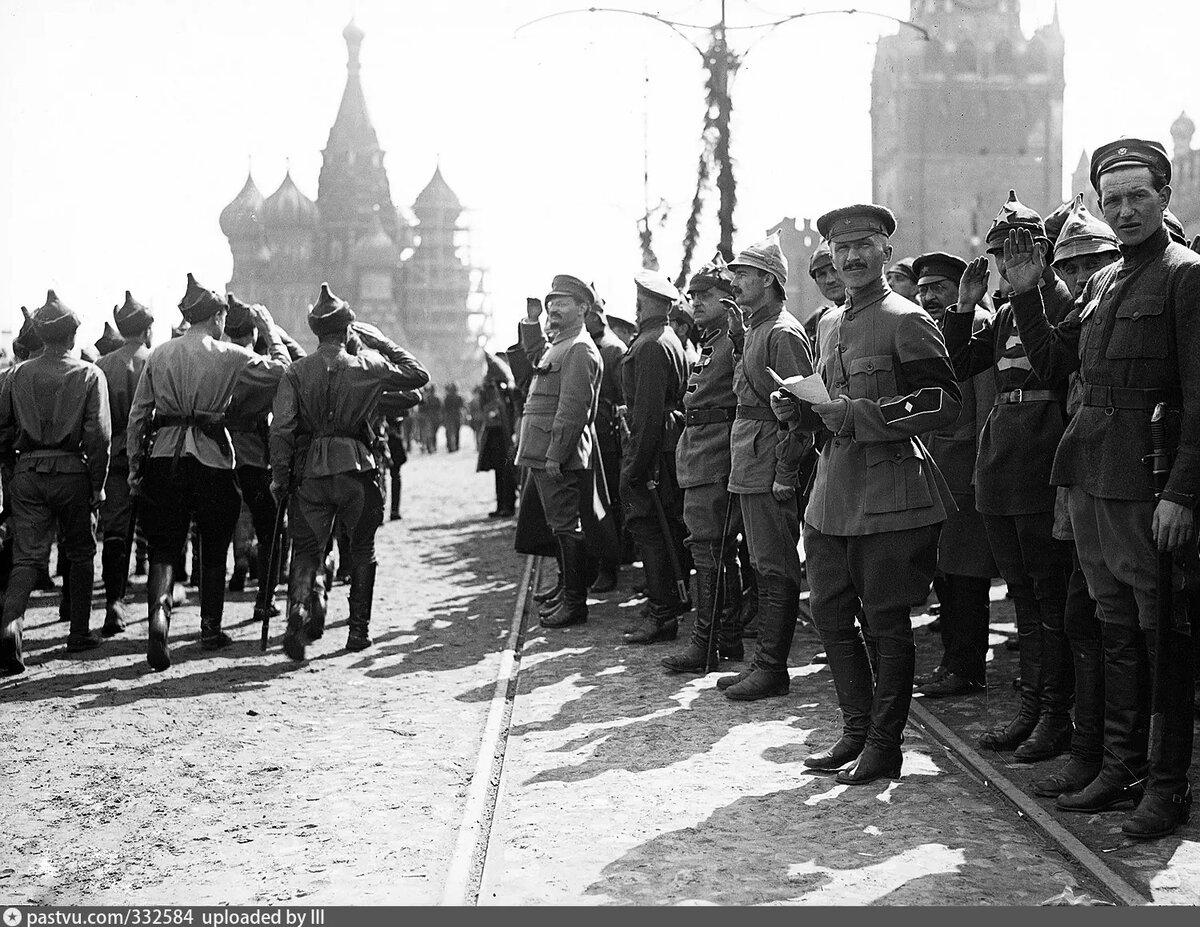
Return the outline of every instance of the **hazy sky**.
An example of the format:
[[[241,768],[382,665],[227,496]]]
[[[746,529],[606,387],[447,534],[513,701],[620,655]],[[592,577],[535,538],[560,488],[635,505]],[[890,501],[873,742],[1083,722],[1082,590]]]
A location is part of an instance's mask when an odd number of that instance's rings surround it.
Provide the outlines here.
[[[640,266],[635,224],[643,209],[643,126],[648,123],[651,199],[672,207],[654,242],[665,269],[676,269],[694,182],[703,107],[703,73],[697,53],[666,28],[631,16],[588,14],[562,17],[515,31],[532,18],[577,6],[569,0],[0,0],[0,329],[16,329],[21,305],[39,307],[49,286],[84,316],[86,341],[92,341],[127,288],[157,311],[160,330],[176,322],[187,271],[216,289],[227,283],[233,263],[217,217],[245,180],[248,163],[264,196],[278,187],[288,162],[299,187],[315,199],[321,154],[344,87],[346,53],[341,31],[353,14],[366,35],[362,51],[364,88],[398,206],[410,205],[438,163],[469,210],[475,262],[486,267],[490,299],[504,344],[528,294],[544,294],[553,273],[570,272],[595,280],[614,311],[632,318],[632,275]],[[875,39],[896,29],[884,19],[862,15],[814,17],[779,28],[753,48],[734,84],[733,150],[738,174],[738,244],[755,240],[782,216],[809,217],[870,196],[869,89]],[[1200,32],[1200,5],[1186,0],[1059,0],[1067,46],[1064,174],[1070,176],[1080,152],[1121,134],[1146,135],[1170,146],[1169,127],[1182,108],[1200,120],[1200,72],[1194,47]],[[850,6],[906,17],[907,0],[857,0],[853,3],[727,0],[730,24],[747,24],[794,12]],[[697,24],[715,20],[720,0],[631,2],[622,5]],[[1054,0],[1024,0],[1025,32],[1050,21]],[[698,258],[711,256],[716,240],[714,192]],[[745,49],[751,34],[735,30],[730,43]]]

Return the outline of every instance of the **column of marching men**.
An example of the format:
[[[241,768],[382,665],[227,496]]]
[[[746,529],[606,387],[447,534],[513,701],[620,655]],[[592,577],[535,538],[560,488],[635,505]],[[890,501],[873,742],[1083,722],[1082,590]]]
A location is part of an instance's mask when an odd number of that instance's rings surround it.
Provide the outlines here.
[[[388,440],[399,434],[400,417],[419,403],[429,375],[416,359],[373,326],[357,320],[350,306],[323,285],[307,319],[320,344],[309,356],[275,323],[267,309],[208,289],[189,276],[180,309],[184,322],[169,342],[150,348],[151,312],[128,293],[98,347],[107,351],[93,363],[74,350],[80,319],[54,292],[27,318],[13,346],[19,362],[0,373],[0,453],[6,537],[0,568],[5,589],[0,627],[0,676],[24,672],[23,615],[56,539],[64,561],[62,616],[70,621],[66,651],[87,651],[126,629],[126,586],[136,529],[148,545],[148,662],[155,671],[170,667],[171,611],[180,603],[175,587],[190,535],[194,546],[192,577],[199,580],[200,647],[217,651],[233,642],[224,629],[227,560],[244,501],[257,536],[260,601],[267,610],[286,547],[291,546],[284,651],[302,661],[307,644],[323,636],[329,583],[327,557],[336,537],[342,552],[339,567],[349,580],[349,651],[367,649],[376,575],[375,535],[384,518],[387,471],[393,471],[392,516],[399,517],[398,466],[389,459]],[[90,626],[95,552],[94,515],[101,520],[105,619],[98,635]]]
[[[1160,143],[1124,137],[1096,149],[1090,172],[1103,218],[1090,214],[1079,195],[1044,219],[1009,190],[986,237],[986,254],[967,258],[941,251],[895,260],[891,244],[897,217],[884,205],[866,204],[832,210],[816,222],[822,239],[807,268],[827,305],[808,307],[806,327],[785,306],[789,269],[776,237],[742,249],[727,266],[720,255],[690,278],[685,294],[655,270],[635,275],[636,323],[623,353],[596,287],[573,275],[556,275],[546,298],[529,300],[516,345],[487,361],[478,469],[497,472],[497,517],[510,516],[520,495],[515,549],[556,558],[558,582],[536,595],[541,626],[554,630],[588,621],[588,592],[610,591],[631,539],[644,566],[645,605],[624,640],[647,645],[676,641],[684,614],[695,612],[684,647],[660,660],[671,673],[703,673],[745,667],[716,681],[728,699],[757,700],[789,693],[788,658],[808,582],[808,605],[829,666],[843,725],[841,738],[805,759],[805,766],[850,786],[901,776],[903,734],[913,696],[967,699],[986,690],[991,580],[1002,576],[1016,615],[1020,702],[1013,718],[979,736],[979,745],[1029,763],[1068,757],[1033,786],[1065,812],[1127,811],[1121,829],[1135,839],[1167,836],[1190,819],[1198,562],[1194,514],[1200,490],[1200,257],[1169,209],[1171,164]],[[927,602],[936,592],[943,656],[918,674],[910,610]]]

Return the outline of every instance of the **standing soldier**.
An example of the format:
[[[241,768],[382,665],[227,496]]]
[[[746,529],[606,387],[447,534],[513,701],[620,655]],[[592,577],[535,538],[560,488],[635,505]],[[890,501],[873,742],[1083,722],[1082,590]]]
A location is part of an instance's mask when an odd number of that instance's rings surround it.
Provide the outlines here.
[[[450,454],[459,451],[460,433],[464,403],[462,398],[458,391],[457,384],[452,382],[446,388],[446,393],[443,402],[443,420],[446,433],[447,449]]]
[[[288,587],[288,622],[282,646],[292,660],[304,660],[306,644],[323,633],[323,615],[310,615],[316,572],[321,569],[335,523],[349,535],[349,569],[350,573],[348,650],[359,651],[372,645],[369,632],[376,572],[375,532],[382,523],[384,511],[378,461],[372,449],[377,439],[373,424],[378,421],[380,396],[385,392],[422,388],[430,379],[422,364],[371,326],[352,326],[356,314],[324,284],[307,320],[320,342],[316,353],[293,363],[284,375],[275,398],[270,434],[272,493],[278,501],[290,493],[289,518],[294,548]],[[364,346],[354,356],[346,350],[351,331]]]
[[[112,427],[112,450],[104,500],[100,514],[103,535],[102,576],[106,601],[106,616],[102,631],[108,636],[124,630],[127,616],[124,601],[130,564],[129,544],[134,508],[129,489],[129,460],[126,444],[126,430],[135,391],[149,355],[153,314],[126,291],[124,304],[114,310],[115,320],[124,344],[116,350],[101,357],[97,365],[105,375]]]
[[[727,488],[730,475],[730,434],[738,405],[733,386],[734,355],[732,341],[727,337],[728,319],[721,299],[733,297],[732,275],[719,254],[692,277],[687,290],[702,334],[701,358],[693,365],[683,400],[686,421],[676,449],[677,479],[684,493],[683,515],[696,572],[696,617],[690,642],[685,651],[663,658],[662,665],[675,672],[707,672],[716,668],[718,657],[740,661],[744,654],[739,616],[741,592],[737,560],[737,538],[742,526],[740,505]]]
[[[742,251],[730,266],[737,303],[728,313],[735,354],[734,386],[738,404],[731,435],[731,473],[728,491],[737,495],[758,590],[758,642],[751,670],[718,682],[730,700],[752,700],[788,694],[790,684],[787,663],[798,617],[802,570],[798,550],[800,531],[798,495],[801,491],[800,467],[811,436],[777,421],[769,400],[775,386],[767,367],[783,378],[812,374],[811,348],[801,324],[784,306],[788,268],[776,234],[767,240]]]
[[[515,384],[512,372],[506,360],[489,352],[485,352],[486,371],[481,392],[481,421],[477,462],[477,472],[494,471],[496,508],[487,515],[491,518],[508,518],[514,515],[517,487],[517,478],[513,460],[513,441],[517,412],[514,400]]]
[[[1004,246],[1004,264],[1020,334],[1035,369],[1048,378],[1080,370],[1082,405],[1067,426],[1054,460],[1052,482],[1069,488],[1068,503],[1077,552],[1103,621],[1105,709],[1103,762],[1096,778],[1078,792],[1060,794],[1055,804],[1063,810],[1096,813],[1139,799],[1121,830],[1134,838],[1161,838],[1189,819],[1192,797],[1188,775],[1193,741],[1191,643],[1182,592],[1169,603],[1159,599],[1172,591],[1157,584],[1161,556],[1169,554],[1177,588],[1197,581],[1195,510],[1200,489],[1200,333],[1194,320],[1200,309],[1200,256],[1170,239],[1163,220],[1171,195],[1171,162],[1159,143],[1125,137],[1097,148],[1091,160],[1091,177],[1105,219],[1121,242],[1121,259],[1093,275],[1067,317],[1055,327],[1049,321],[1058,311],[1040,286],[1047,257],[1025,229],[1011,232]],[[1143,461],[1156,450],[1150,415],[1160,403],[1167,405],[1165,488],[1158,492]],[[1156,708],[1162,711],[1159,735],[1150,742],[1150,703],[1144,680],[1153,677]],[[1169,614],[1172,626],[1159,630],[1159,614]],[[1158,632],[1169,641],[1165,653],[1159,650]]]
[[[982,518],[976,508],[974,489],[978,436],[993,407],[996,392],[990,368],[966,376],[956,372],[961,396],[960,416],[952,424],[924,435],[931,458],[947,481],[958,511],[949,512],[939,537],[938,572],[933,584],[941,604],[940,629],[944,649],[940,662],[932,672],[913,679],[923,696],[934,698],[976,694],[985,691],[990,603],[990,581],[997,571]],[[913,266],[918,278],[918,302],[944,332],[948,310],[958,303],[959,283],[968,264],[962,258],[939,251],[916,257]],[[977,306],[971,318],[977,330],[990,323],[991,315],[985,306]]]
[[[268,312],[259,305],[250,310],[256,327],[269,346],[269,357],[260,356],[246,348],[222,340],[228,307],[224,297],[200,285],[189,273],[186,294],[178,307],[189,327],[178,337],[158,346],[150,354],[134,396],[126,431],[132,493],[144,496],[141,520],[149,547],[150,571],[147,584],[149,631],[147,658],[153,670],[165,670],[171,663],[168,641],[175,564],[181,561],[193,517],[199,533],[201,648],[212,650],[230,645],[232,639],[222,630],[226,561],[242,502],[234,472],[234,451],[222,420],[236,388],[275,389],[288,358]]]
[[[576,276],[556,275],[545,301],[553,341],[548,346],[540,321],[542,303],[534,299],[527,300],[527,316],[519,324],[521,346],[534,368],[522,415],[516,465],[528,468],[548,525],[557,543],[561,589],[557,603],[541,614],[540,623],[546,627],[563,627],[587,621],[586,549],[580,513],[581,487],[588,487],[594,429],[602,372],[601,354],[583,326],[585,314],[595,302],[594,290]]]
[[[848,288],[847,306],[828,314],[819,328],[821,375],[832,401],[811,405],[824,439],[805,519],[804,539],[814,618],[826,650],[843,719],[843,736],[833,747],[805,759],[808,768],[830,772],[856,761],[836,776],[840,784],[862,785],[884,777],[899,778],[902,764],[901,742],[911,700],[915,657],[910,608],[925,601],[936,568],[939,528],[954,504],[948,488],[917,435],[950,425],[959,413],[959,391],[940,331],[926,312],[890,290],[882,274],[891,254],[889,238],[897,226],[891,210],[877,205],[857,205],[834,210],[818,219],[818,230],[830,241],[836,266]],[[860,613],[876,653],[875,674],[854,621]],[[797,418],[795,403],[778,403],[780,413]]]
[[[914,266],[914,259],[906,257],[896,261],[888,269],[885,276],[889,287],[896,293],[911,301],[916,301],[919,287],[918,283],[919,279]]]
[[[0,676],[24,672],[21,635],[24,613],[41,564],[45,564],[57,529],[62,532],[63,548],[69,563],[70,627],[66,650],[74,652],[90,649],[101,643],[89,627],[94,569],[95,539],[90,518],[103,501],[103,488],[109,460],[111,432],[107,390],[102,373],[94,365],[71,357],[79,317],[49,290],[46,303],[34,314],[34,326],[45,348],[41,356],[18,365],[4,381],[0,396],[0,465],[4,470],[5,502],[11,513],[11,532],[14,543],[13,567],[0,620]]]
[[[438,431],[442,423],[442,399],[438,396],[435,384],[429,384],[425,391],[420,408],[423,426],[422,431],[422,439],[425,453],[432,454],[436,452]]]
[[[603,366],[598,408],[595,423],[598,449],[618,537],[623,532],[624,514],[620,496],[621,444],[617,408],[623,405],[620,365],[627,349],[625,343],[610,329],[604,307],[604,301],[597,295],[596,300],[585,315],[585,325],[599,351]],[[620,557],[600,562],[598,575],[591,589],[596,593],[606,593],[616,588],[620,562]]]
[[[675,449],[680,430],[677,407],[683,394],[686,372],[683,347],[667,320],[673,305],[682,295],[661,273],[644,270],[635,275],[638,332],[621,364],[622,391],[628,410],[629,438],[622,457],[620,494],[630,532],[641,551],[645,574],[648,608],[637,627],[623,635],[627,643],[648,644],[675,639],[678,629],[677,616],[686,609],[686,586],[688,579],[681,564],[680,539],[672,526],[683,506],[675,471]]]
[[[804,324],[811,348],[816,351],[816,331],[821,318],[831,309],[842,306],[845,302],[846,294],[845,286],[833,265],[832,253],[827,242],[822,239],[811,256],[809,263],[809,275],[816,285],[826,303],[818,308]],[[817,359],[814,355],[814,364]]]

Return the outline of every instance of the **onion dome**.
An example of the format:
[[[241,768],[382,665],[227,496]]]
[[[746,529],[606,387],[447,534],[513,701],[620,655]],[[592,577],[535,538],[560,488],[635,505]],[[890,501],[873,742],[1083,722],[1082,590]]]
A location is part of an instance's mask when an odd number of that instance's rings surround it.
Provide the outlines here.
[[[424,213],[448,210],[457,213],[462,211],[462,204],[441,173],[439,165],[431,179],[415,200],[413,209],[419,217]]]
[[[1171,134],[1173,139],[1183,139],[1189,142],[1193,136],[1196,130],[1196,126],[1194,122],[1184,110],[1171,126]]]
[[[265,200],[262,214],[267,225],[271,227],[310,227],[316,225],[318,218],[318,209],[316,203],[303,194],[295,183],[288,170],[279,188]]]
[[[221,211],[219,221],[222,232],[230,239],[252,237],[257,231],[265,200],[254,181],[249,173],[241,192]]]
[[[350,253],[350,261],[354,266],[376,268],[385,267],[389,268],[397,266],[400,262],[400,250],[383,227],[379,213],[375,212],[373,230],[360,239],[353,247]]]

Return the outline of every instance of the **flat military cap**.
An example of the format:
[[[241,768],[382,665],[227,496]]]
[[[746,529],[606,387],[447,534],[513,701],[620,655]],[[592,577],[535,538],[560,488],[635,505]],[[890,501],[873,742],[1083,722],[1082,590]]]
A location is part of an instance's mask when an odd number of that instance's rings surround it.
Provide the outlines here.
[[[1054,248],[1053,264],[1080,256],[1120,251],[1117,237],[1105,222],[1091,214],[1084,204],[1083,196],[1079,193],[1072,204]]]
[[[1144,166],[1163,174],[1169,184],[1172,174],[1171,163],[1164,146],[1155,141],[1133,138],[1121,138],[1097,148],[1091,158],[1090,178],[1093,188],[1099,193],[1099,177],[1104,173],[1118,168]]]
[[[355,319],[355,314],[346,301],[332,293],[327,283],[322,283],[318,299],[308,313],[308,323],[311,330],[317,335],[330,334],[345,330]]]
[[[592,287],[579,278],[569,275],[562,274],[553,277],[551,288],[545,299],[546,305],[554,296],[566,296],[571,297],[586,305],[593,305],[597,300],[596,293]]]
[[[1186,232],[1182,223],[1168,208],[1164,212],[1164,225],[1171,239],[1185,246],[1189,244]]]
[[[1001,250],[1006,239],[1011,231],[1021,229],[1027,230],[1036,238],[1042,238],[1048,242],[1044,222],[1038,213],[1020,202],[1015,191],[1010,189],[1007,200],[995,217],[986,237],[987,251],[992,252]]]
[[[659,299],[673,303],[682,299],[682,295],[672,282],[661,272],[644,269],[635,274],[634,281],[637,289]]]
[[[955,283],[959,282],[967,266],[967,262],[958,256],[943,252],[930,252],[917,257],[913,262],[913,270],[916,275],[918,285],[923,285],[940,278],[945,278]]]
[[[97,339],[94,345],[100,356],[105,356],[123,347],[124,339],[119,331],[110,322],[106,321],[102,335]]]
[[[890,274],[895,273],[908,277],[914,284],[918,283],[918,276],[914,266],[915,262],[914,258],[906,257],[898,260],[888,267],[886,273]]]
[[[114,308],[114,318],[117,330],[124,336],[131,336],[143,331],[153,323],[153,315],[148,308],[133,298],[130,291],[126,289],[124,303],[119,307]]]
[[[817,220],[817,227],[820,234],[832,244],[837,240],[857,240],[873,234],[882,234],[889,237],[896,231],[896,218],[892,211],[886,207],[875,204],[856,204],[829,211]]]
[[[727,295],[732,296],[732,274],[729,269],[721,254],[717,253],[712,260],[701,267],[692,277],[687,286],[688,294],[699,293],[714,289],[720,290]]]
[[[185,320],[191,325],[197,324],[210,318],[218,312],[227,308],[225,300],[217,292],[199,284],[190,272],[187,276],[187,288],[185,294],[178,307]]]
[[[740,252],[729,265],[731,269],[740,266],[747,266],[772,274],[782,290],[786,288],[788,272],[788,264],[781,247],[779,235],[777,231],[761,242],[755,244]]]
[[[81,321],[74,311],[61,302],[53,290],[48,290],[45,304],[35,311],[33,315],[34,328],[43,342],[64,340],[75,332]]]
[[[233,293],[227,293],[226,298],[228,309],[225,326],[225,332],[232,338],[241,338],[251,333],[255,328],[250,306],[236,297]]]
[[[817,272],[827,266],[832,266],[832,253],[828,242],[822,239],[810,257],[808,270],[809,276],[815,279]]]

